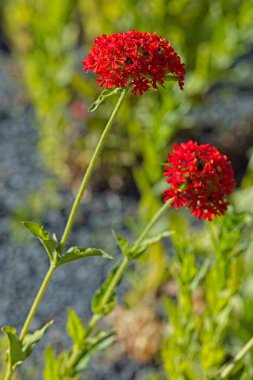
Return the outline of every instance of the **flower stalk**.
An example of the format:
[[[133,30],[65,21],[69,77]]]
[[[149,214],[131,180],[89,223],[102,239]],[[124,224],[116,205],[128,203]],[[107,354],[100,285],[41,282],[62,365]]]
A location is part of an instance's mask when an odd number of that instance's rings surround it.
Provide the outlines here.
[[[121,281],[130,260],[128,257],[124,256],[109,286],[103,296],[101,303],[101,308],[103,308],[110,299],[115,291],[118,285]],[[130,250],[134,250],[138,248],[147,236],[152,228],[167,209],[170,207],[172,200],[162,205],[162,206],[153,217],[144,229],[140,236],[137,239]],[[75,367],[78,363],[82,356],[82,352],[78,350],[73,350],[72,354],[70,357],[68,364],[67,371],[74,371]],[[86,338],[91,335],[98,323],[104,316],[101,314],[94,314],[91,319],[87,328],[86,334]]]
[[[60,246],[61,254],[67,242],[70,233],[80,204],[83,196],[88,184],[90,178],[93,172],[98,158],[103,148],[106,139],[110,131],[114,121],[119,111],[128,92],[128,88],[122,89],[122,91],[115,107],[108,121],[97,145],[90,162],[87,170],[84,175],[83,179],[76,197],[74,201],[61,239]],[[46,274],[39,290],[35,298],[24,324],[19,337],[21,341],[24,339],[27,333],[40,303],[51,280],[56,269],[56,263],[52,260],[49,268]],[[12,377],[14,371],[12,369],[9,362],[7,368],[5,375],[4,380],[10,380]]]
[[[157,212],[148,224],[139,237],[134,244],[132,249],[134,250],[135,249],[141,244],[148,234],[152,228],[165,211],[170,207],[173,200],[174,199],[171,199],[164,203],[163,205]]]
[[[56,267],[54,263],[51,263],[51,264],[48,271],[45,276],[40,288],[35,298],[31,308],[24,324],[22,330],[20,334],[20,340],[23,340],[27,333],[35,314],[39,305],[52,278],[55,271]]]
[[[13,372],[10,364],[9,362],[7,368],[5,375],[4,380],[10,380],[12,376]]]
[[[71,231],[77,211],[81,201],[84,193],[86,189],[90,178],[93,171],[98,158],[103,148],[104,143],[106,138],[110,131],[113,123],[120,109],[127,94],[128,89],[123,89],[120,96],[118,101],[105,128],[97,145],[94,153],[87,169],[84,176],[77,195],[74,201],[67,223],[64,232],[62,236],[60,245],[62,250],[63,249],[68,239],[70,231]]]
[[[116,272],[112,282],[105,293],[101,302],[102,307],[106,304],[111,297],[122,278],[126,268],[130,260],[129,258],[125,256],[122,261]],[[134,250],[138,248],[147,236],[150,231],[155,224],[162,215],[170,206],[171,202],[164,203],[162,206],[153,217],[141,234],[139,238],[135,242],[130,250]],[[103,316],[94,315],[90,321],[88,329],[89,333],[94,330],[97,323]]]

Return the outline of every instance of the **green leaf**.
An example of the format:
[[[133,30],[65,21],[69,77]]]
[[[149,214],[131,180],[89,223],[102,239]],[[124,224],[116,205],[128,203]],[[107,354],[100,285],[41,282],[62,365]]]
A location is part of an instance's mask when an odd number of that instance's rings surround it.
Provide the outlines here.
[[[85,370],[93,354],[99,350],[107,348],[108,346],[112,344],[115,339],[115,333],[113,332],[102,332],[98,334],[93,338],[91,340],[87,345],[80,360],[79,361],[75,369],[78,372]]]
[[[52,325],[53,321],[51,321],[40,329],[31,334],[26,335],[22,342],[16,334],[16,328],[8,326],[2,328],[2,331],[4,331],[8,337],[9,343],[8,359],[13,370],[17,367],[20,366],[31,353],[36,343],[40,341],[48,327]]]
[[[68,311],[68,317],[66,329],[68,334],[72,339],[74,341],[75,345],[78,349],[83,345],[85,338],[86,334],[86,330],[81,319],[76,313],[73,309],[69,308]]]
[[[22,342],[18,337],[16,334],[16,329],[10,326],[6,326],[1,329],[6,333],[9,341],[9,346],[8,359],[10,362],[11,367],[13,370],[17,367],[20,366],[25,359],[26,358],[25,354],[22,349]]]
[[[159,242],[162,238],[171,236],[174,232],[172,231],[164,231],[151,238],[147,239],[144,240],[141,244],[141,245],[146,247],[157,242]]]
[[[45,354],[45,367],[43,373],[43,379],[46,380],[61,380],[60,375],[60,364],[56,357],[56,355],[52,347],[48,346],[46,349]]]
[[[35,236],[39,239],[46,251],[49,257],[50,261],[50,262],[54,260],[56,255],[57,256],[58,256],[57,249],[59,244],[58,243],[57,238],[55,234],[52,234],[52,238],[50,235],[46,230],[45,232],[43,226],[33,222],[23,221],[23,225]]]
[[[197,273],[192,282],[190,286],[191,291],[193,291],[198,287],[200,283],[205,277],[211,266],[213,260],[209,258],[207,258],[204,262],[203,264]]]
[[[94,296],[92,300],[92,309],[93,313],[98,314],[106,315],[110,313],[116,305],[116,297],[115,290],[112,294],[109,299],[105,301],[105,297],[109,288],[110,288],[111,284],[118,269],[118,265],[117,265],[110,271],[108,276],[100,288],[96,291]]]
[[[27,357],[31,354],[34,347],[42,338],[44,335],[47,329],[52,325],[54,321],[49,321],[51,322],[46,323],[43,327],[30,334],[27,334],[24,339],[23,342],[23,350],[25,353],[26,357]]]
[[[128,256],[128,247],[129,243],[128,240],[123,237],[117,233],[116,232],[114,229],[112,232],[114,237],[120,248],[122,252],[125,256]]]
[[[136,248],[132,248],[130,251],[130,257],[133,258],[137,258],[141,256],[146,250],[149,246],[160,241],[162,238],[167,237],[168,237],[174,233],[173,231],[165,231],[158,234],[153,237],[146,239],[138,246]]]
[[[233,201],[236,206],[236,210],[240,212],[244,212],[251,213],[253,212],[253,206],[252,202],[253,194],[253,186],[249,186],[251,187],[242,188],[238,190],[235,191],[232,196]]]
[[[107,89],[103,91],[102,92],[98,97],[96,101],[89,107],[88,111],[90,112],[94,112],[100,105],[103,102],[109,97],[113,95],[118,93],[119,92],[123,90],[120,88],[113,88],[111,89]]]
[[[170,321],[173,328],[178,328],[178,324],[180,324],[180,320],[178,316],[179,309],[178,311],[177,307],[169,297],[163,297],[163,299],[164,305],[168,315],[170,316]]]
[[[32,234],[40,239],[47,240],[49,239],[49,233],[45,231],[44,230],[43,226],[42,226],[37,223],[33,222],[23,221],[22,223]]]
[[[57,262],[57,266],[63,265],[63,264],[80,259],[87,257],[94,256],[100,256],[104,258],[110,259],[114,258],[108,254],[101,249],[94,248],[78,247],[71,247],[66,253],[64,256],[59,256]]]

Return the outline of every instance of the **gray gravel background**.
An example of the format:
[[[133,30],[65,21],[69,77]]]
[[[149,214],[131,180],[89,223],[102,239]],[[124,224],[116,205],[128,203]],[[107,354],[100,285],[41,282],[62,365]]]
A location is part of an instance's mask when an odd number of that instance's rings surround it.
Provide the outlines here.
[[[22,245],[10,231],[11,217],[22,203],[27,202],[27,195],[42,188],[45,180],[51,176],[44,169],[36,147],[37,139],[34,114],[32,109],[25,100],[25,93],[19,81],[19,74],[8,55],[0,54],[0,237],[0,325],[13,325],[20,329],[25,319],[26,315],[48,267],[47,257],[37,240],[32,238]],[[57,348],[66,347],[70,342],[64,331],[68,307],[73,307],[82,318],[88,322],[90,314],[90,302],[91,296],[106,276],[107,272],[112,265],[112,261],[99,258],[92,258],[73,263],[61,268],[55,275],[38,310],[32,326],[34,330],[53,318],[55,322],[54,327],[49,330],[43,342],[36,348],[33,363],[38,365],[39,357],[46,343],[50,343]],[[73,244],[100,247],[108,251],[115,257],[120,257],[111,233],[112,227],[122,232],[125,228],[123,218],[125,213],[134,215],[136,203],[131,199],[109,192],[94,196],[90,203],[82,204],[76,224],[70,240]],[[126,358],[122,358],[109,365],[97,359],[93,360],[84,378],[91,380],[120,379],[124,380],[139,379],[136,374],[146,370]],[[42,222],[47,230],[56,232],[60,236],[63,230],[68,210],[70,209],[73,199],[72,194],[61,192],[61,198],[66,207],[59,211],[49,211]],[[29,375],[22,373],[21,378],[27,380]],[[42,379],[38,374],[37,379]]]

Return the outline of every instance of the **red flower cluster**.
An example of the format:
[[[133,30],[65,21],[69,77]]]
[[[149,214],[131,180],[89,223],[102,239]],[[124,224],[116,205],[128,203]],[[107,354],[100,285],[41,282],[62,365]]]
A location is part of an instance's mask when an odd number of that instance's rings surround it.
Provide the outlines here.
[[[221,154],[216,148],[208,144],[198,145],[198,143],[189,140],[188,142],[173,146],[173,152],[168,154],[168,167],[166,164],[164,175],[167,179],[166,182],[170,184],[170,188],[164,191],[164,202],[173,198],[172,205],[176,208],[183,206],[191,210],[191,214],[200,219],[212,220],[213,217],[223,215],[227,209],[229,202],[224,198],[231,194],[235,186],[234,175],[231,162],[226,155]]]
[[[139,32],[133,30],[128,32],[112,34],[108,36],[104,35],[95,39],[95,43],[86,59],[82,62],[84,71],[92,71],[100,77],[97,80],[100,87],[107,89],[115,87],[120,88],[124,88],[128,86],[132,86],[132,91],[135,95],[139,92],[140,96],[151,87],[157,89],[157,84],[163,84],[166,79],[166,75],[171,74],[177,77],[181,90],[183,90],[185,69],[179,57],[171,46],[170,42],[155,34]]]

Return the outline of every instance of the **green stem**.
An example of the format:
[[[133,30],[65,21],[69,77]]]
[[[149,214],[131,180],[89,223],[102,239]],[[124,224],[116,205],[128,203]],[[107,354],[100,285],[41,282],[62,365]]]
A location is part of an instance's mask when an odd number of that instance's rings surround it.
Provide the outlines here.
[[[84,192],[87,186],[90,177],[94,168],[97,159],[102,149],[105,139],[109,132],[113,122],[120,108],[127,93],[127,90],[123,89],[121,95],[111,116],[101,136],[87,170],[85,174],[81,185],[75,200],[72,207],[61,241],[61,249],[65,245],[72,227],[76,213]],[[20,339],[23,340],[27,332],[40,302],[51,279],[55,270],[55,265],[52,263],[45,277],[31,308],[24,325],[20,335]]]
[[[114,276],[101,301],[101,305],[103,309],[103,307],[108,301],[112,295],[121,279],[128,264],[129,260],[127,257],[124,257]],[[135,242],[132,249],[134,249],[138,247],[142,242],[145,238],[151,229],[164,212],[168,209],[172,201],[168,201],[161,207],[148,224],[139,237]],[[97,323],[102,317],[103,316],[97,315],[95,314],[92,318],[89,324],[88,331],[88,333],[92,332],[95,327]]]
[[[42,298],[53,275],[56,268],[54,264],[51,264],[47,273],[43,281],[35,299],[30,310],[23,327],[20,335],[20,339],[23,340],[28,331],[29,328],[35,314]]]
[[[253,347],[253,336],[239,352],[235,357],[232,362],[227,365],[222,371],[221,374],[221,379],[224,379],[228,377],[234,369],[236,366],[245,356]]]
[[[73,225],[76,214],[87,185],[95,166],[97,160],[101,152],[106,138],[126,96],[129,89],[123,89],[121,94],[108,122],[105,127],[105,128],[97,145],[87,170],[84,176],[77,195],[75,199],[61,239],[60,247],[62,251],[68,239],[71,229]],[[56,268],[55,264],[51,263],[50,267],[47,273],[39,290],[30,310],[23,327],[20,335],[20,339],[23,340],[27,333],[29,329],[31,323],[43,296],[53,275]],[[5,376],[4,380],[10,380],[13,372],[10,366],[8,365]]]
[[[161,216],[170,206],[173,199],[166,201],[163,205],[157,212],[148,224],[139,237],[134,244],[132,249],[134,250],[135,249],[140,245],[157,221]]]
[[[129,261],[128,257],[124,257],[115,274],[110,284],[106,290],[101,301],[101,308],[103,308],[111,297],[117,286],[121,280]],[[102,317],[102,315],[100,315],[94,314],[89,324],[87,333],[90,334],[93,330],[98,322]]]
[[[63,249],[66,243],[74,221],[79,205],[81,201],[91,175],[94,169],[96,162],[103,147],[106,138],[109,132],[123,102],[126,96],[128,90],[123,88],[121,95],[111,116],[105,128],[97,145],[94,153],[87,169],[84,176],[77,195],[74,201],[64,232],[61,239],[61,248]]]
[[[101,301],[101,308],[103,308],[111,297],[116,288],[123,276],[125,270],[129,261],[130,260],[126,257],[125,256],[118,268],[112,281],[106,291]],[[78,350],[73,350],[72,354],[68,362],[68,369],[73,370],[79,361],[82,357],[82,351]],[[91,319],[89,323],[88,327],[86,331],[86,337],[87,337],[92,333],[96,326],[103,316],[104,315],[98,314],[94,314]]]
[[[9,363],[5,374],[4,380],[10,380],[12,376],[12,374],[13,372],[10,364]]]
[[[128,264],[129,260],[126,256],[124,258],[121,263],[116,272],[114,277],[106,291],[103,297],[101,302],[102,308],[108,301],[112,295],[121,279]],[[151,229],[164,212],[168,209],[172,201],[168,201],[160,208],[151,220],[143,231],[140,236],[135,242],[132,249],[134,249],[138,247],[142,242],[145,238]],[[95,314],[92,318],[89,324],[88,331],[88,333],[92,332],[95,327],[97,323],[102,317],[103,316],[97,315]]]
[[[101,308],[103,308],[111,297],[117,286],[122,278],[129,261],[128,257],[124,257],[115,274],[101,301]],[[140,245],[154,225],[161,216],[169,207],[172,201],[172,200],[166,202],[158,211],[151,220],[143,231],[140,236],[135,242],[132,249],[136,248]],[[92,333],[96,326],[98,322],[102,319],[103,315],[99,314],[94,314],[91,319],[88,326],[86,333],[86,338]],[[82,357],[82,351],[74,350],[69,360],[68,369],[74,369],[77,364]]]

